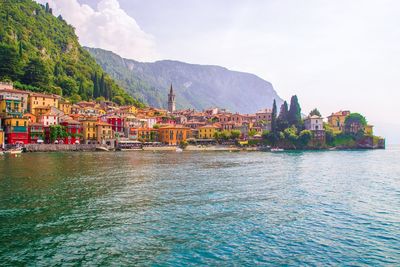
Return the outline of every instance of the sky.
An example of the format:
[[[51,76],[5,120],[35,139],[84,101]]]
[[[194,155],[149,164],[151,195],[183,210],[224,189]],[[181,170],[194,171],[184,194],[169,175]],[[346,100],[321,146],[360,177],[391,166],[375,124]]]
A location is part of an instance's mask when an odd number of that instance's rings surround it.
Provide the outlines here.
[[[281,97],[288,101],[293,94],[297,94],[304,114],[317,107],[325,117],[338,110],[349,110],[365,115],[369,123],[375,125],[375,134],[387,137],[387,142],[400,144],[400,122],[396,115],[400,114],[396,108],[400,98],[400,15],[400,1],[374,0],[218,0],[48,0],[56,14],[61,14],[75,28],[82,45],[110,50],[126,58],[149,62],[164,59],[172,59],[196,64],[219,65],[234,70],[253,73],[270,82]]]

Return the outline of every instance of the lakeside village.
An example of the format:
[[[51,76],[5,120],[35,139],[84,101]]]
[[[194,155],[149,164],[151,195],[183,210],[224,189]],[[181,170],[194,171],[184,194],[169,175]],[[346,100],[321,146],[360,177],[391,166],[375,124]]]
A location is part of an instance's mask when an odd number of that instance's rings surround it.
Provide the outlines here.
[[[275,151],[301,149],[322,149],[385,148],[385,139],[373,135],[373,128],[362,115],[348,111],[333,112],[325,122],[318,110],[313,110],[305,117],[301,115],[301,109],[296,96],[292,97],[290,105],[284,102],[278,111],[275,101],[272,109],[265,109],[252,114],[240,114],[217,108],[211,108],[200,112],[190,109],[176,110],[175,95],[171,84],[168,96],[168,110],[148,107],[139,109],[134,106],[119,106],[109,101],[72,103],[58,95],[16,90],[12,83],[0,82],[0,149],[6,151],[22,147],[27,151],[93,150],[163,149],[214,150],[234,149],[258,150],[269,149]]]

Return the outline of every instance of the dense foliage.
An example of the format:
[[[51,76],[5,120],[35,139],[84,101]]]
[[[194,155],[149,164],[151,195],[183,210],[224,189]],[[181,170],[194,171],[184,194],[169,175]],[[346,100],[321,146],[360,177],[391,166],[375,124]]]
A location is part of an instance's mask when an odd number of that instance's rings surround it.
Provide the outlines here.
[[[110,100],[117,96],[121,97],[124,103],[142,105],[139,101],[132,98],[107,75],[86,50],[81,47],[73,27],[67,23],[61,16],[57,17],[53,16],[50,5],[42,6],[31,0],[5,0],[0,2],[0,80],[7,80],[14,81],[17,88],[28,90],[50,92],[69,97],[80,98],[85,100],[92,99],[102,96]]]

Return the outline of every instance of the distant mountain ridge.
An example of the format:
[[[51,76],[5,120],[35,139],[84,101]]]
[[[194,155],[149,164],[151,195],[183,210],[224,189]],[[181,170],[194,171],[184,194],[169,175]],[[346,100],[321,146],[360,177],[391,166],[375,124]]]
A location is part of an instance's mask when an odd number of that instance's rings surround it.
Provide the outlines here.
[[[188,64],[183,62],[168,60],[157,61],[153,63],[144,63],[129,59],[125,59],[112,52],[101,49],[84,47],[96,60],[99,65],[133,96],[152,106],[166,108],[167,104],[167,95],[171,82],[175,91],[178,109],[185,108],[193,108],[200,110],[210,107],[217,107],[226,108],[234,112],[249,113],[253,113],[262,108],[271,107],[274,99],[277,100],[278,105],[283,102],[274,89],[271,83],[260,78],[254,74],[232,71],[219,66]]]

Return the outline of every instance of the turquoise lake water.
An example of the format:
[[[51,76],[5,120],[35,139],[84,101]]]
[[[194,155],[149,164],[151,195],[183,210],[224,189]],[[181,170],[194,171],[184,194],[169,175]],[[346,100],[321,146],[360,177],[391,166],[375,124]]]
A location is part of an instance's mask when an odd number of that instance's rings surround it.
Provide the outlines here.
[[[133,265],[158,266],[186,266],[191,265],[224,266],[284,265],[339,266],[400,266],[400,147],[390,147],[386,150],[275,153],[251,152],[230,153],[226,152],[193,152],[175,153],[169,152],[73,153],[34,153],[13,157],[0,156],[0,266],[15,265],[47,266],[62,265],[118,266]]]

